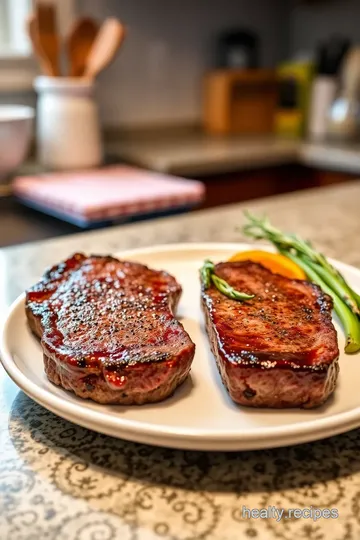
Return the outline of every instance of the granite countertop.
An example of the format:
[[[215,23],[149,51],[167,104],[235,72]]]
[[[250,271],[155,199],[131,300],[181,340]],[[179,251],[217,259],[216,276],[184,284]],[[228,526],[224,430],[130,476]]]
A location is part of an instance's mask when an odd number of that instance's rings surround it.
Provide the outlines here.
[[[210,136],[198,131],[190,131],[160,134],[155,131],[144,136],[136,135],[125,135],[108,141],[107,146],[109,152],[118,155],[126,161],[161,172],[183,175],[200,175],[215,174],[263,167],[284,165],[290,163],[297,163],[314,167],[360,174],[360,143],[346,143],[324,142],[320,143],[270,136],[265,137],[225,136]]]
[[[152,447],[114,439],[76,426],[57,417],[32,401],[18,389],[0,367],[0,535],[2,540],[52,539],[61,540],[81,539],[158,540],[237,540],[246,539],[273,540],[358,540],[360,536],[360,429],[319,442],[272,450],[228,454],[178,451]],[[94,232],[0,250],[0,312],[4,313],[11,301],[42,274],[44,267],[66,256],[74,250],[108,253],[125,249],[161,243],[207,241],[234,241],[243,240],[234,228],[242,222],[242,204],[192,214]],[[355,183],[252,202],[246,206],[257,212],[266,212],[278,226],[295,231],[313,241],[326,254],[360,266],[360,252],[358,248],[360,184]],[[260,509],[270,505],[285,509],[294,508],[326,507],[338,510],[339,519],[284,519],[280,521],[243,518],[243,508]]]

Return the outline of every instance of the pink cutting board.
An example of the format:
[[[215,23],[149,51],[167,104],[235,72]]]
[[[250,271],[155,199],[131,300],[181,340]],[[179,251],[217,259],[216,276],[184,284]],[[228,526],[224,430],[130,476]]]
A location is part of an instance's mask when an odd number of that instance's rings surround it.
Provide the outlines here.
[[[90,222],[106,220],[139,214],[145,214],[185,206],[193,206],[200,203],[204,199],[205,189],[204,184],[198,181],[184,179],[168,175],[153,172],[129,166],[121,165],[107,167],[102,169],[72,173],[53,173],[15,178],[13,185],[14,194],[21,198],[62,214],[67,215]]]

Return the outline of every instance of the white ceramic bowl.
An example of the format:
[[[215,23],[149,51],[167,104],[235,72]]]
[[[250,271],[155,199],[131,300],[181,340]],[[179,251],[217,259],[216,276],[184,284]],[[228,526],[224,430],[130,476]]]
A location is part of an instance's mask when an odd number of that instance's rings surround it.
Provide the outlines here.
[[[13,172],[19,167],[24,160],[28,152],[31,140],[34,115],[34,109],[26,106],[16,105],[4,105],[0,107],[0,183],[5,181],[9,176]]]

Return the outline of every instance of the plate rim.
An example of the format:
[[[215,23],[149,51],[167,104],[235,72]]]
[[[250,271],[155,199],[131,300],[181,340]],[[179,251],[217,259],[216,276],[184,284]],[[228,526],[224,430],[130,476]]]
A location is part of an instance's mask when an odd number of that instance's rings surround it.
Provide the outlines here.
[[[91,410],[86,407],[87,400],[76,402],[67,401],[49,390],[41,387],[26,376],[17,365],[9,349],[8,330],[15,312],[25,303],[25,293],[21,293],[12,303],[8,309],[1,329],[0,348],[0,360],[9,377],[31,398],[52,412],[76,424],[113,436],[133,441],[177,448],[207,450],[233,450],[269,448],[312,441],[343,433],[360,426],[360,406],[324,418],[310,419],[303,422],[282,426],[263,427],[258,431],[251,430],[239,432],[231,430],[223,432],[208,430],[199,432],[197,428],[178,428],[171,426],[166,427],[130,419],[110,416],[104,411]],[[242,250],[252,248],[274,251],[271,246],[244,242],[191,242],[187,243],[166,243],[126,250],[117,251],[114,256],[126,258],[155,253],[186,250],[191,251],[207,250],[212,251]],[[329,258],[336,266],[360,274],[360,270],[349,264]],[[160,441],[168,440],[166,444]]]

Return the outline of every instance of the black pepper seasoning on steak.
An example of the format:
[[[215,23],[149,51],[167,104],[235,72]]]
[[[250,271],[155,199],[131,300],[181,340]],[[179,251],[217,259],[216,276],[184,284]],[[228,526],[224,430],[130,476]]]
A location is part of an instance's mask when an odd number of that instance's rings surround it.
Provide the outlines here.
[[[80,397],[89,398],[101,403],[140,404],[165,399],[183,382],[189,373],[195,350],[195,346],[181,324],[174,315],[181,293],[181,287],[174,278],[165,272],[156,271],[137,263],[118,260],[112,257],[89,256],[79,253],[48,270],[41,281],[26,292],[26,312],[31,329],[41,339],[46,374],[52,382],[74,392]]]

